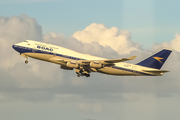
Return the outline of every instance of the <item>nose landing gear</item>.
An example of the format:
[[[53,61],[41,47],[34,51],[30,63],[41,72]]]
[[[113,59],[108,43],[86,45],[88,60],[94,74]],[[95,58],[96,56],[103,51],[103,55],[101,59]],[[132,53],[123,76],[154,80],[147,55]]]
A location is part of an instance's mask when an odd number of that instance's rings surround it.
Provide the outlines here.
[[[26,65],[28,62],[28,60],[25,60]]]
[[[28,61],[28,57],[26,56],[25,64],[26,63],[27,65]]]

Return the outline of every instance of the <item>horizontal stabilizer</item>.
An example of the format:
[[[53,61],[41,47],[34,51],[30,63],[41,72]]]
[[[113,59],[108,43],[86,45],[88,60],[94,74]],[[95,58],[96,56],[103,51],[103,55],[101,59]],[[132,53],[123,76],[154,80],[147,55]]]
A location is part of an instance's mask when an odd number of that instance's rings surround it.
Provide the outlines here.
[[[142,70],[145,72],[149,72],[158,74],[168,72],[170,71],[162,70]]]

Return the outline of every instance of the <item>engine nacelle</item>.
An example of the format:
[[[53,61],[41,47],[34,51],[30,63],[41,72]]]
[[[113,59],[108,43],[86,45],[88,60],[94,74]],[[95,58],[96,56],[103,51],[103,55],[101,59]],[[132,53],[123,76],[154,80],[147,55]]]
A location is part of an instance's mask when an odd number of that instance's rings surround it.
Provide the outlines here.
[[[63,65],[61,65],[60,68],[66,70],[72,70],[74,69]]]
[[[98,61],[93,61],[91,62],[90,63],[90,67],[95,68],[103,68],[103,64]]]
[[[67,63],[67,67],[72,68],[79,68],[79,64],[75,61],[68,61]]]

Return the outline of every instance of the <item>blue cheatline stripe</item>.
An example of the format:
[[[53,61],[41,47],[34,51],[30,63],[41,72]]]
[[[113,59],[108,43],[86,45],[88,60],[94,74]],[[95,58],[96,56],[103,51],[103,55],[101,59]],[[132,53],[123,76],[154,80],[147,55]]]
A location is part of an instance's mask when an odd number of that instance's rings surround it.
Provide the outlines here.
[[[36,49],[26,47],[16,46],[18,45],[13,45],[13,48],[17,51],[22,54],[23,53],[34,53],[32,52],[36,53],[40,53],[45,54],[54,55],[66,58],[76,60],[84,60],[86,59],[76,58],[78,57],[73,57],[65,55],[54,53],[48,51],[44,51]]]
[[[156,76],[158,75],[154,75],[142,72],[131,70],[133,69],[128,69],[116,66],[112,66],[112,68],[126,71],[136,73],[145,75],[150,76]]]
[[[40,53],[45,54],[54,55],[54,53],[57,57],[58,56],[70,59],[77,60],[84,60],[86,59],[76,58],[78,57],[73,57],[65,55],[55,53],[44,51],[31,48],[25,47],[14,45],[13,44],[13,48],[17,51],[22,54],[23,53],[33,53],[32,51],[34,50],[34,53]],[[142,72],[136,71],[129,69],[124,68],[116,66],[112,66],[112,68],[126,71],[130,72],[134,72],[132,73],[137,72],[135,73],[151,76],[157,76],[155,75],[149,74]]]

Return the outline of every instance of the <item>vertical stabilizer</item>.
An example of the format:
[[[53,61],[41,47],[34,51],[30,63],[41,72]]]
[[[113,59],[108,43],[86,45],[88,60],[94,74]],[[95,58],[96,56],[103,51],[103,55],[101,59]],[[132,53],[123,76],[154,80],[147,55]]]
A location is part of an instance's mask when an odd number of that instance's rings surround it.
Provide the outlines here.
[[[138,63],[135,65],[138,65],[151,68],[157,69],[161,69],[161,68],[167,59],[169,55],[170,55],[172,51],[167,49],[164,49],[159,52],[153,55]]]

